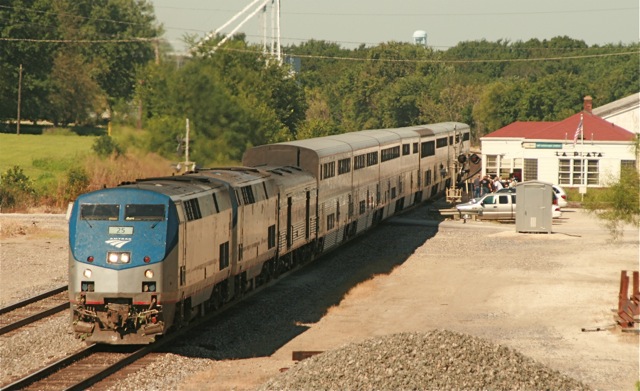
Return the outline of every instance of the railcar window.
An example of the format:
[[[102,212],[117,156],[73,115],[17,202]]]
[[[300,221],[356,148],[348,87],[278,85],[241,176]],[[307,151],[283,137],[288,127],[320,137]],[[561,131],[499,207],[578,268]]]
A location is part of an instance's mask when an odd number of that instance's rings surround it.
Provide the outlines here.
[[[196,220],[201,218],[202,216],[198,200],[199,199],[195,198],[186,201],[183,203],[185,211],[186,216],[188,221]]]
[[[323,164],[323,168],[322,179],[325,179],[330,178],[335,176],[335,162],[328,162],[330,163],[325,163]]]
[[[220,208],[219,208],[217,199],[216,194],[212,194],[214,204],[216,213],[218,213],[220,212]]]
[[[425,171],[425,185],[427,186],[431,184],[432,180],[432,172],[430,169]]]
[[[330,230],[334,228],[335,224],[335,215],[334,213],[327,215],[327,230]]]
[[[433,141],[426,141],[421,144],[421,158],[422,158],[435,155],[435,142]]]
[[[345,158],[347,159],[342,159],[338,161],[338,175],[339,175],[350,172],[351,170],[351,162],[350,158]]]
[[[449,144],[452,145],[453,145],[453,136],[449,136]]]
[[[125,206],[125,220],[130,221],[163,221],[165,218],[165,205],[159,204],[129,204]]]
[[[365,155],[363,154],[354,157],[354,170],[357,170],[366,167],[366,164]]]
[[[370,152],[372,153],[367,153],[367,166],[370,166],[378,164],[378,152]]]
[[[241,188],[242,195],[243,199],[243,204],[247,205],[255,203],[255,199],[252,187],[249,185],[250,186],[245,186]]]
[[[84,220],[100,220],[117,221],[119,218],[119,213],[120,205],[114,204],[80,204],[80,218]]]
[[[399,145],[394,147],[386,148],[381,151],[381,161],[383,162],[397,158],[400,156],[400,149]]]
[[[268,227],[268,249],[273,249],[276,245],[276,225],[272,225]]]
[[[411,153],[411,145],[409,144],[403,144],[402,149],[402,154],[403,156],[408,155]]]
[[[220,245],[219,250],[219,269],[222,270],[228,267],[229,265],[229,242],[225,242]]]
[[[418,153],[418,143],[416,142],[417,143],[413,143],[413,149],[412,153],[414,154]]]
[[[444,138],[440,138],[436,140],[436,147],[439,148],[445,147],[449,144],[447,144],[447,139],[445,136]]]
[[[470,133],[469,132],[465,132],[463,135],[463,141],[469,141],[470,137]]]

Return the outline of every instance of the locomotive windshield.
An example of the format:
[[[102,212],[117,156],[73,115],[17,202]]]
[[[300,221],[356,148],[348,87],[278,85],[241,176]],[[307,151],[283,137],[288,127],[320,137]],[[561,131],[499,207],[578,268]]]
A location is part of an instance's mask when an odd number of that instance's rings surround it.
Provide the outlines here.
[[[80,218],[84,220],[105,220],[114,221],[118,220],[119,214],[120,205],[114,204],[80,204]]]
[[[165,205],[159,204],[129,204],[125,206],[125,221],[163,221],[165,217]]]

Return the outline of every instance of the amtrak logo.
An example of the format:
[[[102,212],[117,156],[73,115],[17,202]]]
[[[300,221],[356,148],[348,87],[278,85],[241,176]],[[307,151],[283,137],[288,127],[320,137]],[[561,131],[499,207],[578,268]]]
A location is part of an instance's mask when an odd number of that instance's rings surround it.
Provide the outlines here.
[[[123,247],[123,246],[131,241],[131,239],[129,238],[125,238],[121,239],[111,239],[104,242],[119,249]]]

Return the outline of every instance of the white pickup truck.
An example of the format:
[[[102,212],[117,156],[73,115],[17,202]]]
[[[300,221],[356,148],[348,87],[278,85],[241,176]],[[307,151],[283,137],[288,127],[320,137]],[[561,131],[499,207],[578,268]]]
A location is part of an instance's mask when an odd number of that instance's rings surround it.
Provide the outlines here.
[[[482,219],[505,220],[514,220],[516,211],[516,193],[491,193],[477,199],[474,199],[466,203],[456,205],[456,209],[463,215],[467,214],[469,215],[478,214]]]
[[[466,215],[478,215],[481,219],[504,220],[515,220],[516,214],[516,194],[514,190],[509,189],[495,193],[489,193],[482,197],[469,201],[469,202],[456,205],[456,208],[462,217]],[[557,196],[553,194],[554,199],[552,202],[552,218],[558,218],[562,216],[562,212],[560,208],[557,204]]]

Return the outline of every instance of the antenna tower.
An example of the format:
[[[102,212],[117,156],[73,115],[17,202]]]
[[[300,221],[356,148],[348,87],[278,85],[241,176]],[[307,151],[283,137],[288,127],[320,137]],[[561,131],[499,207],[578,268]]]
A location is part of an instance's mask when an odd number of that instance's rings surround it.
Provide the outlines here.
[[[263,38],[263,49],[266,54],[267,50],[267,42],[269,42],[270,52],[271,56],[276,58],[279,64],[282,64],[280,32],[280,0],[254,0],[221,26],[203,38],[192,50],[200,47],[210,40],[218,36],[221,31],[234,23],[243,15],[247,14],[221,41],[217,43],[213,50],[214,52],[236,33],[244,24],[262,11],[261,19]],[[270,22],[272,32],[270,37],[267,37],[267,26]],[[270,12],[270,21],[267,17],[268,12]]]

